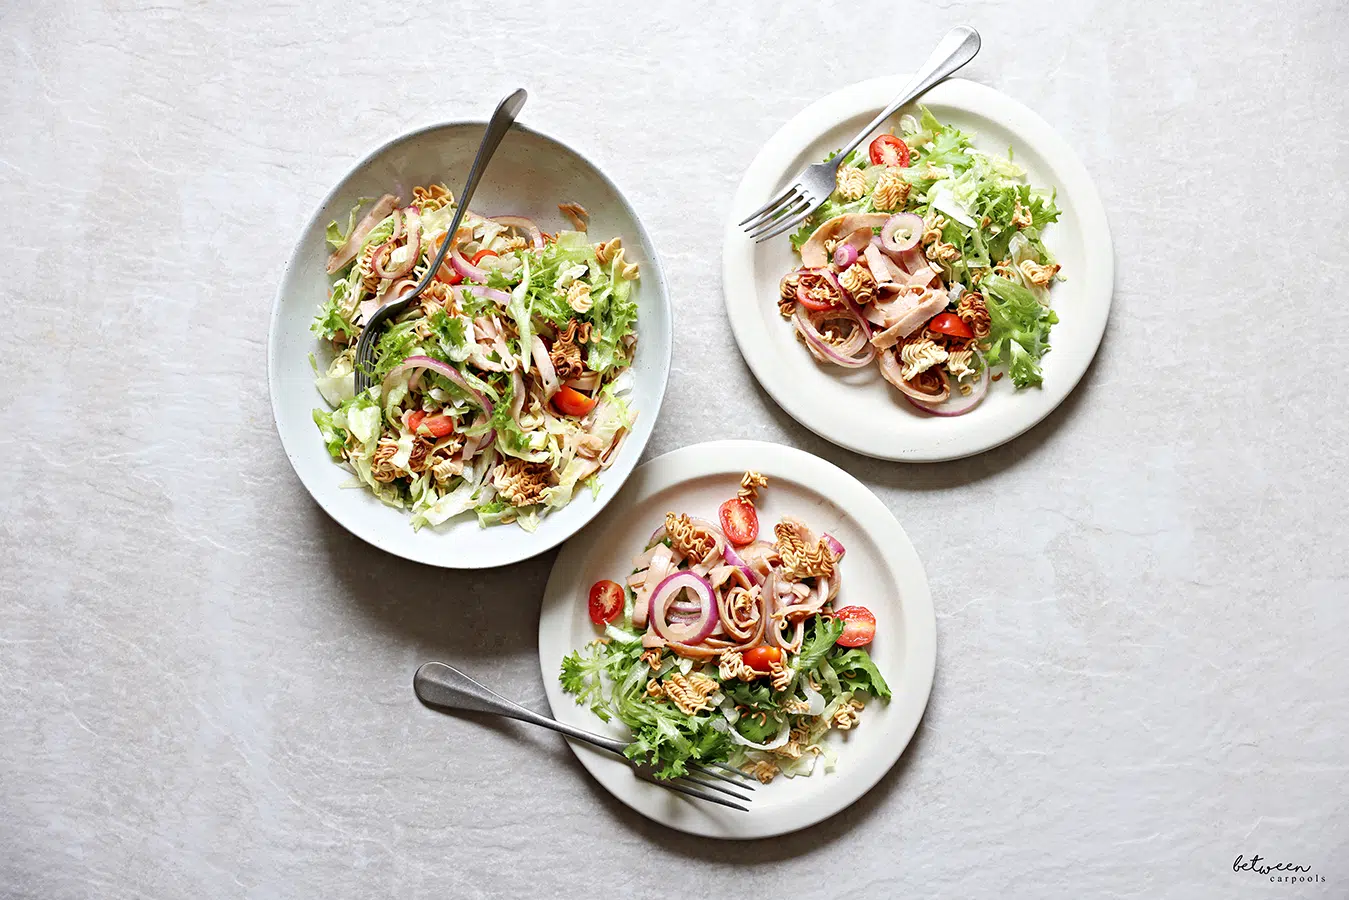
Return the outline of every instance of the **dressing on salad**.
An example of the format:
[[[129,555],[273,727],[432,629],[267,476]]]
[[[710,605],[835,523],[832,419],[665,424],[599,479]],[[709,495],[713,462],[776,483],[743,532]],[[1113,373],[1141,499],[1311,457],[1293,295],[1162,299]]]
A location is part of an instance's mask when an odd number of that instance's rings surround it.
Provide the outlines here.
[[[330,455],[355,474],[351,486],[366,488],[387,505],[410,511],[412,527],[435,526],[472,510],[482,525],[514,522],[532,532],[542,515],[567,504],[581,485],[598,491],[597,474],[611,463],[635,416],[625,400],[635,345],[637,265],[626,260],[620,237],[596,243],[587,236],[585,210],[575,203],[558,206],[576,227],[549,235],[528,219],[515,216],[484,217],[467,210],[446,260],[413,307],[388,324],[376,343],[371,389],[355,395],[355,347],[364,323],[383,305],[407,295],[426,273],[444,240],[455,210],[453,197],[442,184],[414,188],[411,204],[385,194],[361,217],[364,201],[351,211],[345,231],[335,222],[328,225],[330,292],[312,327],[337,353],[322,373],[315,361],[316,385],[330,408],[314,410],[314,419]]]
[[[882,134],[872,141],[864,158],[853,152],[837,169],[835,190],[790,239],[802,265],[781,279],[779,308],[816,360],[848,369],[876,363],[884,377],[918,409],[940,416],[960,416],[974,409],[1005,370],[1017,388],[1040,385],[1050,329],[1059,320],[1050,306],[1050,289],[1061,269],[1042,241],[1042,230],[1059,216],[1053,195],[1028,186],[1024,172],[1010,157],[991,156],[973,147],[968,134],[941,123],[925,108],[919,119],[900,117],[900,135]]]
[[[890,689],[865,648],[874,638],[876,623],[870,610],[856,605],[837,609],[845,548],[829,534],[815,534],[804,522],[786,515],[773,527],[774,541],[760,540],[756,496],[767,480],[751,471],[742,480],[739,493],[720,507],[719,524],[671,511],[635,559],[624,585],[606,579],[592,586],[588,599],[589,616],[603,634],[562,660],[561,685],[606,722],[616,717],[633,731],[626,755],[653,768],[657,777],[672,778],[686,773],[689,763],[729,763],[767,783],[778,775],[810,775],[821,758],[826,772],[834,769],[836,753],[823,741],[829,730],[848,731],[857,726],[868,698],[890,699]]]

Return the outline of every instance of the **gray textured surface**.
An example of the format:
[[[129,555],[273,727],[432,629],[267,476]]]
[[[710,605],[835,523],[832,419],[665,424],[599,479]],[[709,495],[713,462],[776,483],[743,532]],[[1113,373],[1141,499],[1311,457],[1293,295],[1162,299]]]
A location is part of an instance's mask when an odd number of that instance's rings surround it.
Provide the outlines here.
[[[880,17],[875,6],[617,9],[564,3],[532,11],[234,4],[9,4],[0,15],[0,205],[8,267],[2,297],[17,330],[6,342],[0,439],[9,461],[0,496],[0,889],[3,897],[532,896],[709,896],[754,896],[1197,897],[1349,895],[1349,610],[1345,603],[1346,404],[1342,386],[1349,59],[1337,45],[1344,3],[1294,0],[1238,13],[1236,3],[1080,4],[1052,15],[1039,5],[955,4]],[[859,474],[898,514],[928,565],[939,617],[938,679],[923,727],[897,769],[858,805],[816,830],[750,847],[707,844],[638,819],[598,790],[558,740],[522,727],[442,718],[414,704],[409,677],[422,659],[454,660],[524,702],[544,702],[535,653],[535,611],[552,555],[503,571],[463,576],[408,564],[358,544],[317,510],[289,468],[269,419],[264,340],[272,294],[293,238],[312,206],[355,158],[393,133],[440,117],[479,116],[517,82],[531,88],[528,124],[563,136],[605,166],[645,218],[671,272],[679,332],[668,400],[648,453],[727,435],[794,442]],[[1070,401],[1031,434],[977,459],[922,468],[876,463],[836,450],[795,426],[756,388],[734,349],[720,304],[718,240],[732,190],[759,144],[803,104],[848,82],[906,67],[957,20],[980,27],[986,47],[968,75],[1014,95],[1055,123],[1095,175],[1114,227],[1119,274],[1112,321],[1096,363]],[[1311,865],[1327,882],[1287,888],[1230,869],[1238,852]]]

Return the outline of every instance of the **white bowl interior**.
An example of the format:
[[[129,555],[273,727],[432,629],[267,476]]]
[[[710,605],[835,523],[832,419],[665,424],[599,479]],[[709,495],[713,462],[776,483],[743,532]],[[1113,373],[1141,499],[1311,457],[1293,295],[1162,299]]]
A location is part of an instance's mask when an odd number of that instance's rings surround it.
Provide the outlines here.
[[[1045,387],[1015,390],[1008,378],[994,383],[981,407],[962,417],[941,418],[919,413],[882,378],[875,364],[855,371],[816,362],[777,311],[778,282],[800,263],[785,236],[754,245],[732,225],[728,233],[726,302],[747,360],[766,389],[798,420],[827,439],[869,455],[916,461],[954,458],[985,450],[1024,432],[1055,407],[1079,380],[1099,344],[1110,300],[1113,260],[1100,201],[1076,158],[1038,117],[1022,106],[983,86],[954,80],[935,87],[922,100],[942,122],[975,134],[973,144],[988,153],[1005,154],[1010,146],[1033,186],[1056,189],[1061,218],[1045,230],[1044,241],[1060,262],[1067,280],[1054,286],[1051,300],[1061,319],[1051,333],[1052,350],[1043,360]],[[789,183],[801,169],[840,148],[870,121],[902,86],[902,79],[881,79],[852,86],[807,109],[780,132],[753,163],[733,207],[735,222]],[[893,117],[919,112],[916,103]],[[753,287],[740,291],[742,280]]]
[[[312,409],[327,407],[313,384],[310,353],[324,366],[331,357],[331,348],[310,332],[310,324],[327,294],[325,227],[330,220],[346,223],[347,213],[358,198],[394,193],[408,200],[413,186],[443,181],[457,196],[482,136],[483,123],[454,123],[428,127],[393,140],[362,161],[327,197],[298,240],[275,300],[269,345],[269,377],[276,424],[287,454],[306,488],[330,515],[355,535],[390,552],[421,562],[453,568],[481,568],[514,562],[547,550],[576,532],[608,502],[634,468],[657,418],[668,374],[672,344],[670,309],[664,279],[654,247],[632,208],[617,189],[592,163],[560,142],[518,125],[508,134],[494,156],[470,206],[481,215],[522,215],[534,219],[546,232],[571,227],[556,209],[558,203],[577,202],[590,212],[590,232],[597,239],[622,236],[628,259],[641,265],[641,278],[634,294],[638,307],[638,343],[634,364],[635,386],[629,401],[638,414],[635,426],[611,467],[602,474],[598,498],[582,489],[568,506],[545,516],[534,535],[512,525],[481,529],[472,515],[413,532],[406,512],[387,507],[366,490],[340,487],[351,477],[327,455],[312,420]]]

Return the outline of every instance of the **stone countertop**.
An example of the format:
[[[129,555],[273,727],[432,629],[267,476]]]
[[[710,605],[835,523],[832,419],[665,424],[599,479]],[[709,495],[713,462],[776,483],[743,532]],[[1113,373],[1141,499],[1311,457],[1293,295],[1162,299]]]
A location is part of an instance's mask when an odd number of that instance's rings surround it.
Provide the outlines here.
[[[1332,0],[1267,3],[946,3],[881,13],[876,6],[555,3],[495,8],[56,0],[0,13],[0,195],[8,265],[3,294],[11,320],[0,433],[10,464],[0,495],[0,895],[7,897],[516,897],[783,896],[1007,898],[1349,896],[1349,673],[1345,511],[1349,406],[1339,380],[1348,325],[1349,56],[1336,49],[1345,6]],[[753,437],[797,445],[843,466],[871,486],[904,523],[927,567],[938,613],[939,664],[927,716],[901,762],[864,800],[816,829],[751,845],[700,841],[639,818],[600,790],[555,736],[522,726],[435,715],[412,700],[410,673],[427,658],[459,662],[513,698],[545,704],[535,648],[537,604],[554,554],[506,569],[461,575],[410,564],[357,542],[317,508],[290,469],[271,423],[264,342],[274,290],[297,231],[326,190],[369,148],[419,123],[484,115],[498,96],[523,83],[533,95],[522,121],[575,143],[622,185],[662,251],[678,313],[674,372],[647,456],[712,438]],[[1058,127],[1095,177],[1112,222],[1118,271],[1112,318],[1098,358],[1068,402],[1029,434],[977,458],[926,467],[852,456],[796,426],[756,387],[729,334],[720,292],[720,238],[734,186],[761,143],[806,103],[849,82],[908,68],[955,22],[979,27],[985,48],[965,74],[1022,100]],[[1325,880],[1289,888],[1231,868],[1237,854],[1306,865]],[[700,414],[714,395],[725,416]]]

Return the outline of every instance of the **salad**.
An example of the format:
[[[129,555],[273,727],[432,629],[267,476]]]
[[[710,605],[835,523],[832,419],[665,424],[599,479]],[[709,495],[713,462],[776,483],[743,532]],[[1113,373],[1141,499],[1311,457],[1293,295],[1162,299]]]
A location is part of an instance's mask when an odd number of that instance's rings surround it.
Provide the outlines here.
[[[756,496],[768,480],[752,471],[744,475],[738,495],[721,505],[718,524],[671,511],[634,560],[624,585],[604,579],[590,588],[587,612],[600,634],[585,647],[564,657],[560,678],[563,688],[606,722],[616,717],[633,731],[626,754],[664,779],[686,774],[689,763],[728,763],[767,783],[778,775],[810,775],[821,758],[826,772],[835,768],[835,752],[823,741],[829,730],[848,731],[856,727],[868,698],[890,699],[891,691],[865,648],[874,638],[876,619],[861,606],[838,607],[844,546],[828,534],[816,535],[806,523],[786,515],[773,527],[774,541],[760,540]]]
[[[781,280],[779,308],[816,360],[846,368],[862,368],[876,361],[883,376],[916,408],[940,416],[960,416],[973,410],[986,395],[990,382],[1008,374],[1017,389],[1042,384],[1041,359],[1049,349],[1049,330],[1059,320],[1050,306],[1050,291],[1061,270],[1042,240],[1042,230],[1060,216],[1053,194],[1032,188],[1012,157],[991,156],[971,146],[970,135],[941,123],[925,108],[919,119],[906,115],[899,120],[900,135],[884,133],[872,141],[864,158],[853,152],[837,169],[835,190],[790,239],[802,263]]]
[[[345,231],[335,222],[328,225],[330,290],[312,329],[332,344],[336,355],[323,372],[314,361],[317,387],[330,408],[314,410],[314,420],[330,455],[356,476],[349,486],[366,488],[386,504],[409,512],[412,527],[435,526],[471,510],[483,526],[513,522],[532,532],[543,514],[568,504],[580,485],[598,491],[597,474],[609,465],[635,418],[625,399],[635,346],[637,264],[626,261],[620,237],[594,243],[586,233],[587,213],[575,203],[559,206],[574,228],[547,235],[529,219],[513,216],[484,217],[467,210],[445,262],[411,308],[388,325],[376,343],[371,389],[355,394],[355,347],[363,326],[378,308],[412,292],[435,259],[455,212],[454,198],[442,184],[415,188],[409,205],[385,194],[357,221],[364,202],[351,211]]]

